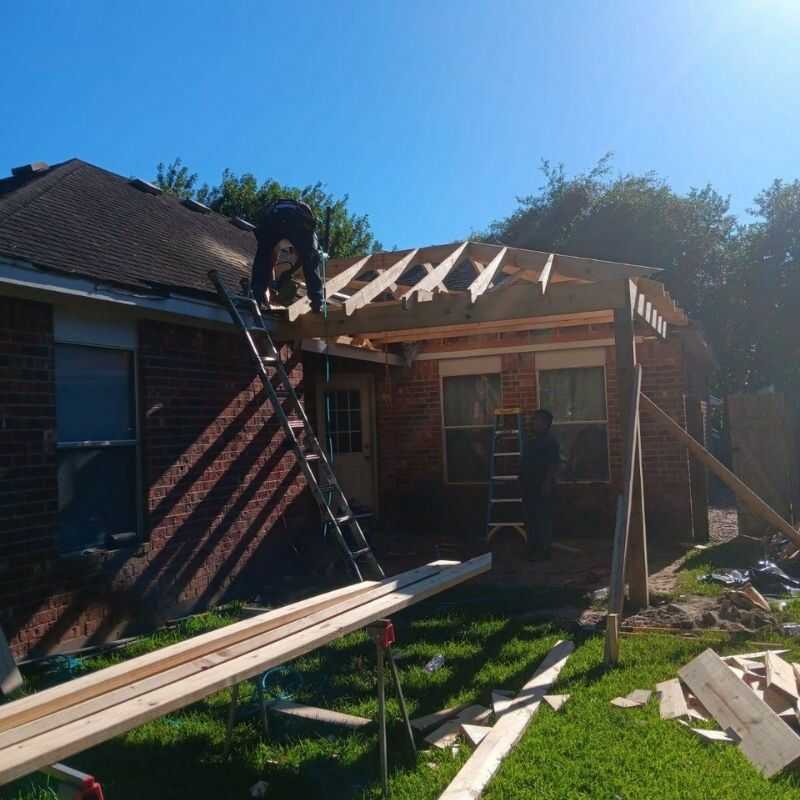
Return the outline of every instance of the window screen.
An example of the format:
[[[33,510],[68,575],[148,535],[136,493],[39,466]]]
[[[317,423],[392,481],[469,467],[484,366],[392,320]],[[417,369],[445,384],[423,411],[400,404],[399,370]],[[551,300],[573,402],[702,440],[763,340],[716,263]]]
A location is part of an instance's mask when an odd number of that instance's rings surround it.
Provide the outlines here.
[[[554,416],[552,431],[559,441],[562,459],[561,480],[567,482],[609,481],[607,415],[604,367],[583,367],[539,371],[539,406],[552,412]]]
[[[494,409],[500,405],[500,376],[496,374],[444,377],[443,382],[443,413],[444,417],[446,473],[448,483],[482,483],[488,481],[488,462],[491,450],[491,441]]]
[[[135,413],[133,355],[131,351],[57,343],[55,350],[58,492],[58,539],[61,552],[75,552],[91,547],[114,546],[113,535],[137,531],[137,437]]]

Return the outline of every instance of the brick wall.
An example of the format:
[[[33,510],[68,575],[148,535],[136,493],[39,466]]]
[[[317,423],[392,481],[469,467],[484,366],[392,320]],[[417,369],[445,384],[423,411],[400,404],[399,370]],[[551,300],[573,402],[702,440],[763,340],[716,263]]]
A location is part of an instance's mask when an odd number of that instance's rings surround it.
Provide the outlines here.
[[[51,308],[46,305],[0,297],[0,474],[3,478],[0,500],[0,621],[17,655],[100,641],[156,624],[168,616],[206,606],[226,596],[251,596],[273,588],[285,571],[287,540],[319,534],[318,517],[263,391],[254,378],[238,336],[151,321],[140,322],[138,361],[144,521],[144,542],[133,548],[68,558],[57,555],[55,539],[57,485],[54,447],[55,412]],[[292,371],[293,381],[302,392],[302,367],[298,362]]]

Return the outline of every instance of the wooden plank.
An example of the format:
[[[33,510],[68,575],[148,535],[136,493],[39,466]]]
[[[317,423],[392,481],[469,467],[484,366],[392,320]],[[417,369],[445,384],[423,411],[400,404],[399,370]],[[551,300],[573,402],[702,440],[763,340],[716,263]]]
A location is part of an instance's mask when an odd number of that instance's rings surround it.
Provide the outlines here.
[[[713,650],[709,649],[679,670],[679,677],[705,706],[723,730],[730,728],[741,738],[740,749],[765,776],[769,777],[800,761],[800,738],[763,702],[741,681],[732,674]]]
[[[560,641],[551,650],[535,673],[518,694],[516,699],[521,703],[519,707],[503,716],[480,743],[442,794],[439,800],[474,800],[478,798],[499,767],[502,761],[522,736],[539,708],[543,695],[548,694],[574,649],[573,642]]]
[[[659,694],[659,709],[661,719],[673,719],[686,716],[688,715],[688,706],[679,679],[671,679],[666,681],[656,684],[656,689]]]
[[[405,296],[410,298],[412,294],[416,293],[433,291],[442,283],[469,245],[468,240],[461,244],[436,266],[423,278],[408,290]]]
[[[642,704],[629,699],[628,697],[620,696],[613,698],[610,702],[610,704],[616,707],[623,708],[631,708],[640,707]]]
[[[478,705],[471,705],[464,709],[454,718],[447,721],[425,737],[425,741],[432,745],[441,749],[445,749],[453,745],[461,732],[461,725],[466,724],[479,724],[488,720],[492,712],[488,708]]]
[[[724,483],[733,491],[736,496],[754,512],[796,544],[800,545],[800,533],[796,530],[732,472],[714,457],[710,452],[691,436],[663,410],[642,392],[641,404],[644,409],[677,439],[686,444],[691,453],[703,463]]]
[[[470,706],[470,703],[464,703],[457,706],[446,708],[428,715],[411,720],[412,727],[421,732],[423,732],[442,724],[444,722],[457,716],[462,711]]]
[[[5,719],[22,720],[0,733],[0,748],[9,746],[49,731],[196,674],[210,665],[239,656],[284,636],[288,624],[294,625],[296,630],[302,629],[304,620],[314,615],[332,616],[412,585],[417,581],[437,575],[446,564],[433,564],[386,579],[379,584],[369,581],[366,592],[335,590],[333,601],[309,605],[308,601],[303,601],[302,614],[291,613],[266,628],[263,624],[245,629],[250,635],[243,638],[241,628],[234,638],[204,634],[200,648],[179,650],[177,644],[146,655],[154,658],[141,657],[92,674],[100,677],[107,672],[106,679],[89,683],[82,677],[53,688],[62,690],[58,695],[48,690],[0,708],[2,712],[8,712]],[[127,674],[119,668],[137,663],[138,667]],[[159,653],[164,655],[165,668],[157,670]],[[45,700],[44,705],[35,706],[28,701],[38,698]],[[238,625],[238,623],[211,633],[220,634]],[[190,653],[197,653],[193,659],[185,660]],[[68,690],[74,684],[75,692]]]
[[[387,269],[348,298],[344,305],[344,313],[348,318],[357,310],[369,303],[382,292],[390,287],[405,271],[417,255],[418,250],[413,250],[398,260]],[[300,338],[305,338],[305,334]]]
[[[205,669],[190,677],[63,726],[57,731],[39,735],[13,746],[0,750],[0,783],[4,783],[90,747],[151,720],[200,700],[221,689],[229,687],[260,673],[269,668],[296,658],[379,619],[386,617],[438,593],[487,571],[491,568],[491,554],[485,554],[390,594],[331,617],[330,610],[324,610],[283,627],[280,639],[243,655],[218,663],[208,655],[205,660]]]
[[[463,724],[461,726],[461,732],[464,736],[473,746],[477,746],[486,736],[491,731],[491,727],[481,725]]]
[[[292,717],[355,729],[363,728],[373,724],[371,719],[283,700],[269,702],[268,709],[273,712]]]
[[[555,711],[559,711],[571,696],[568,694],[560,694],[558,695],[544,695],[543,700]]]
[[[745,659],[756,660],[765,658],[766,654],[771,652],[778,655],[782,655],[790,651],[787,649],[776,649],[772,650],[767,650],[737,654],[726,655],[721,657],[723,661],[734,659]]]
[[[257,616],[158,650],[36,693],[0,707],[0,732],[97,696],[135,681],[139,681],[180,664],[185,663],[263,632],[271,630],[347,599],[363,595],[378,584],[369,581],[344,587]]]
[[[649,701],[652,695],[652,691],[644,689],[637,689],[630,692],[627,696],[628,699],[641,705],[646,705]]]
[[[782,659],[780,656],[773,653],[769,653],[765,656],[766,678],[766,685],[767,689],[776,689],[788,698],[793,701],[800,699],[800,694],[798,693],[797,680],[791,664]]]
[[[551,274],[553,270],[555,255],[556,254],[550,253],[544,267],[539,275],[537,280],[542,296],[546,293],[550,282]]]
[[[360,259],[354,264],[326,280],[323,289],[323,296],[327,298],[343,289],[357,277],[364,269],[373,256],[369,255]],[[287,307],[287,313],[289,321],[294,321],[300,316],[310,311],[311,307],[310,300],[306,297],[302,297]]]
[[[509,695],[502,693],[493,690],[491,694],[491,700],[495,718],[498,719],[512,706],[513,700],[513,694]]]
[[[469,286],[470,303],[475,303],[478,298],[487,290],[496,273],[500,270],[506,257],[508,251],[508,247],[503,247],[492,259]]]
[[[473,304],[467,292],[437,293],[430,302],[408,303],[406,309],[401,302],[374,303],[359,308],[358,313],[348,315],[344,309],[329,309],[327,316],[307,314],[297,319],[294,323],[276,326],[275,338],[292,340],[317,337],[330,338],[346,335],[380,336],[385,339],[389,331],[418,331],[422,329],[445,329],[466,325],[476,329],[484,323],[496,323],[502,326],[537,317],[610,310],[623,304],[629,281],[602,281],[594,284],[570,283],[554,283],[543,297],[536,285],[520,283],[507,292],[494,292],[483,297],[481,302]]]
[[[711,741],[718,742],[731,743],[735,744],[739,742],[738,737],[734,737],[728,732],[720,730],[695,728],[690,728],[691,731],[702,738]]]
[[[469,706],[457,714],[457,718],[461,723],[476,724],[481,724],[487,721],[491,718],[492,712],[490,708],[477,704]]]
[[[23,680],[15,661],[2,628],[0,628],[0,692],[3,696],[7,696],[16,690],[21,687]]]

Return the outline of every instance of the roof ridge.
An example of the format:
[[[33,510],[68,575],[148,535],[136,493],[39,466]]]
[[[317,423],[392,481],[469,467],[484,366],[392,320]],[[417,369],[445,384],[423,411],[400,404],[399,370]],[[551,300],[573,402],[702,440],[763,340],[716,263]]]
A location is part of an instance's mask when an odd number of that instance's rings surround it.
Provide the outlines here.
[[[73,158],[51,167],[46,174],[23,185],[9,193],[6,199],[0,196],[0,221],[5,221],[44,195],[57,185],[65,178],[84,166],[86,163],[77,158]]]

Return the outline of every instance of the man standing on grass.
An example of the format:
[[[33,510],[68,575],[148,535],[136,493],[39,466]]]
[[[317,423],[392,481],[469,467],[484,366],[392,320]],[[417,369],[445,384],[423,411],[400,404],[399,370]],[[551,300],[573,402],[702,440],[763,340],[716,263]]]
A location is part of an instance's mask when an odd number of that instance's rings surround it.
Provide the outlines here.
[[[555,500],[555,487],[560,458],[560,450],[558,442],[551,432],[553,415],[545,409],[537,409],[533,419],[533,435],[526,440],[523,447],[521,470],[521,483],[523,495],[523,501],[527,517],[526,524],[529,560],[534,560],[538,549],[545,560],[551,558],[553,519]]]

